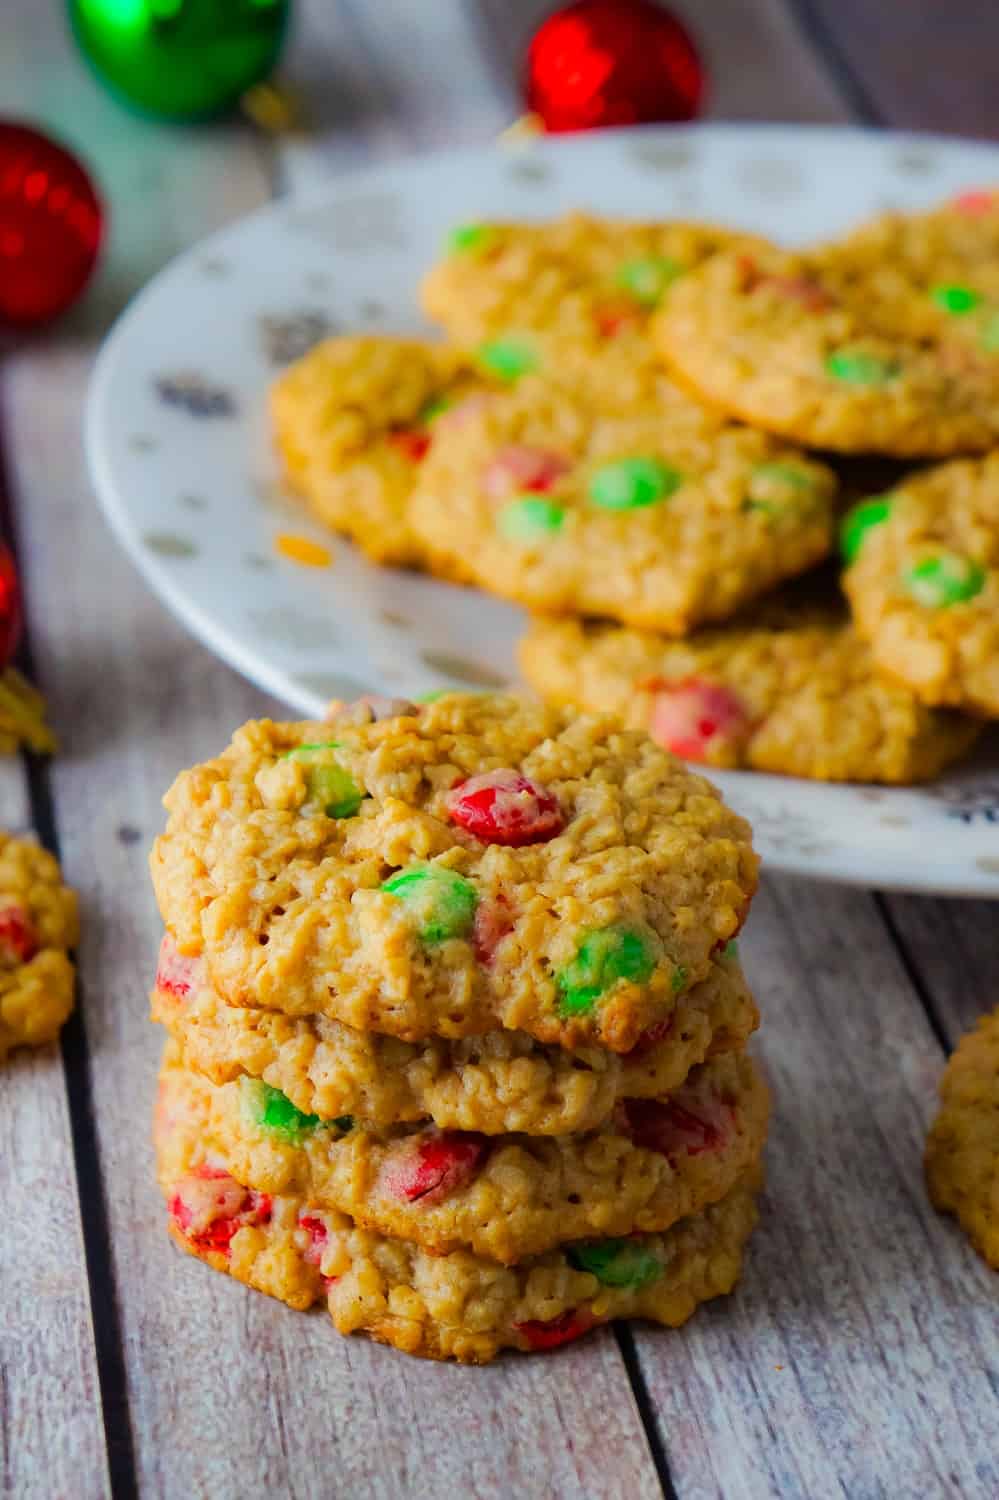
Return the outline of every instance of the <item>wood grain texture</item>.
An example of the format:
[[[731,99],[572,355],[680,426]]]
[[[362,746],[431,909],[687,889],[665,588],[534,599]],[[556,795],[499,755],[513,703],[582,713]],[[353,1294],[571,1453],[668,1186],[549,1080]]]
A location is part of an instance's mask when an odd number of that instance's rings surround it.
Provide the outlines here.
[[[703,1310],[674,1345],[643,1331],[637,1345],[680,1496],[758,1497],[891,1496],[893,1500],[999,1493],[997,1456],[999,1339],[995,1278],[928,1204],[922,1180],[922,1148],[941,1063],[940,1050],[869,896],[777,879],[764,883],[743,939],[744,958],[764,1015],[758,1047],[774,1089],[776,1109],[768,1152],[768,1188],[746,1278],[731,1304]]]
[[[944,5],[935,0],[907,0],[903,3],[873,5],[867,0],[790,0],[813,44],[825,50],[837,71],[847,71],[867,105],[870,118],[888,126],[994,138],[999,137],[999,8],[974,0]]]
[[[930,1007],[938,1029],[949,1048],[953,1048],[961,1034],[971,1028],[980,1016],[999,1006],[999,909],[994,902],[943,900],[905,896],[886,896],[886,908],[911,968]]]
[[[59,1043],[13,1053],[0,1070],[0,1201],[4,1207],[0,1240],[0,1494],[26,1500],[71,1493],[95,1498],[108,1493],[103,1428],[67,1102]],[[17,760],[0,759],[0,828],[19,834],[32,826],[23,769]]]

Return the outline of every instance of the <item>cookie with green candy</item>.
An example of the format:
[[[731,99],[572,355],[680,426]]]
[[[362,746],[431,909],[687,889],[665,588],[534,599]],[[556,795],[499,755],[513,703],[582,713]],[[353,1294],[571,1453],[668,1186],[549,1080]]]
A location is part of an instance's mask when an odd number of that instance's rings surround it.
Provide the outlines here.
[[[447,574],[460,566],[480,587],[543,612],[604,616],[672,634],[684,634],[706,621],[726,618],[742,604],[821,559],[832,545],[836,478],[828,467],[766,434],[717,419],[662,379],[631,403],[619,398],[609,407],[562,383],[530,375],[509,393],[470,413],[466,421],[441,431],[422,469],[411,503],[411,520],[432,566]]]
[[[942,457],[989,448],[999,440],[999,212],[993,205],[976,218],[953,206],[922,215],[888,215],[839,241],[796,253],[769,246],[725,251],[680,281],[654,319],[653,338],[666,365],[682,384],[730,414],[807,445],[831,451],[914,457]]]
[[[844,521],[845,587],[858,631],[866,638],[878,667],[906,685],[923,704],[956,708],[984,718],[999,718],[999,451],[978,459],[958,460],[923,471],[899,483],[890,495],[862,503]]]
[[[520,666],[531,685],[550,701],[588,711],[609,709],[683,759],[720,768],[745,768],[833,781],[907,783],[930,779],[972,746],[979,729],[974,721],[952,711],[928,707],[910,686],[879,671],[873,650],[853,624],[830,578],[808,576],[743,611],[730,621],[681,640],[606,622],[536,617],[520,647]],[[884,495],[861,503],[842,522],[844,555],[853,558],[883,522],[893,501]]]
[[[380,335],[328,338],[283,371],[271,386],[270,407],[274,440],[286,481],[321,522],[354,540],[373,561],[389,564],[417,564],[423,559],[407,521],[408,499],[440,420],[483,387],[466,361],[454,351],[424,340]]]
[[[418,1243],[362,1226],[338,1207],[314,1203],[300,1188],[269,1193],[246,1181],[246,1161],[223,1129],[203,1081],[182,1068],[167,1066],[162,1074],[156,1124],[157,1172],[168,1207],[170,1233],[180,1248],[248,1285],[301,1309],[324,1298],[334,1325],[342,1333],[362,1332],[417,1356],[485,1364],[504,1348],[547,1353],[615,1318],[643,1317],[669,1327],[685,1323],[700,1302],[730,1292],[740,1275],[743,1250],[756,1222],[755,1197],[762,1179],[758,1163],[751,1164],[723,1197],[658,1233],[592,1237],[506,1266],[462,1247],[435,1254]]]
[[[679,993],[667,1019],[649,1029],[630,1053],[621,1056],[592,1045],[575,1050],[539,1043],[525,1033],[506,1029],[450,1040],[433,1036],[416,1043],[354,1029],[327,1016],[290,1017],[264,1008],[229,1005],[203,982],[201,960],[180,959],[171,938],[165,938],[152,999],[152,1017],[165,1026],[182,1050],[186,1065],[219,1084],[246,1078],[268,1085],[278,1099],[269,1112],[280,1126],[283,1098],[315,1129],[330,1119],[342,1131],[351,1119],[376,1127],[431,1120],[443,1131],[556,1136],[593,1129],[606,1121],[622,1098],[658,1098],[679,1087],[691,1069],[708,1058],[742,1048],[758,1023],[758,1012],[731,942],[715,956],[706,979]],[[491,943],[480,921],[472,939],[479,960],[489,962],[509,929],[490,929]]]
[[[613,718],[580,718],[514,696],[454,693],[383,718],[341,710],[331,725],[250,722],[219,757],[183,774],[168,795],[169,824],[153,850],[152,870],[161,912],[181,955],[202,959],[204,979],[229,1004],[332,1019],[414,1042],[433,1036],[460,1038],[501,1027],[526,1033],[539,1042],[628,1052],[649,1028],[673,1016],[679,996],[708,975],[713,957],[740,926],[757,879],[748,828],[712,790],[641,734],[625,731]]]
[[[564,1242],[658,1231],[724,1197],[760,1156],[768,1122],[768,1092],[756,1065],[743,1053],[728,1053],[695,1069],[680,1088],[666,1098],[624,1101],[597,1130],[552,1138],[442,1130],[424,1121],[377,1128],[357,1119],[342,1126],[287,1113],[259,1081],[246,1078],[227,1084],[199,1083],[209,1102],[212,1135],[231,1173],[268,1194],[302,1193],[313,1206],[339,1209],[360,1224],[442,1255],[464,1247],[506,1266],[551,1249]],[[166,1069],[185,1067],[178,1048],[167,1051]]]
[[[605,401],[642,366],[652,363],[647,334],[649,318],[676,282],[707,257],[737,239],[723,228],[675,221],[645,222],[608,219],[572,212],[555,219],[537,223],[483,221],[456,226],[449,236],[441,259],[424,278],[421,295],[424,308],[490,377],[512,384],[529,372],[553,375],[603,392]]]

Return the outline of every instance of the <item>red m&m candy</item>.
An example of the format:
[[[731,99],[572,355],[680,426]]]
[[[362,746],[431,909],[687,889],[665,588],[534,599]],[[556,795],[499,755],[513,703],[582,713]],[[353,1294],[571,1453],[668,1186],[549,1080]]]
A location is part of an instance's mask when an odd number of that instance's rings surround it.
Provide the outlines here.
[[[399,429],[389,434],[390,441],[405,457],[415,463],[421,462],[430,448],[431,438],[429,433],[416,429]]]
[[[557,798],[548,788],[512,769],[503,768],[474,776],[454,787],[448,795],[448,810],[452,821],[483,842],[515,847],[549,840],[558,834],[564,826],[564,818]]]
[[[163,936],[160,948],[156,976],[156,988],[179,1000],[187,999],[198,982],[201,960],[180,955],[172,936],[168,933]]]
[[[514,1324],[515,1328],[526,1340],[531,1350],[540,1351],[552,1349],[573,1341],[586,1333],[596,1325],[597,1320],[586,1309],[570,1310],[556,1318],[547,1321],[533,1320]]]
[[[38,952],[39,944],[37,934],[28,914],[21,906],[8,906],[0,910],[0,965],[12,967],[28,962]]]
[[[725,1142],[725,1107],[717,1103],[689,1097],[682,1099],[675,1096],[667,1100],[626,1100],[620,1105],[623,1127],[637,1146],[659,1153],[672,1160],[682,1151],[690,1155],[720,1150]]]
[[[437,1201],[471,1182],[483,1164],[488,1151],[488,1140],[471,1132],[442,1132],[424,1135],[407,1145],[395,1159],[390,1159],[383,1173],[382,1184],[388,1195],[408,1201]]]
[[[483,474],[483,486],[490,499],[498,501],[520,492],[547,493],[559,478],[568,471],[570,466],[567,460],[557,452],[525,445],[509,445],[499,450]]]
[[[655,741],[683,759],[699,762],[710,760],[724,749],[737,746],[749,734],[750,722],[746,708],[738,697],[728,688],[701,678],[689,678],[673,684],[653,684],[655,689],[650,718],[650,733]]]

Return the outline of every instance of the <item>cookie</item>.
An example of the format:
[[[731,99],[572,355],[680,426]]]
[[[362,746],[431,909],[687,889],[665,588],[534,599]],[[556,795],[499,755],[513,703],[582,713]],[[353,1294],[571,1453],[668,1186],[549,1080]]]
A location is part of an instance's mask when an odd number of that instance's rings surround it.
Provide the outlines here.
[[[940,1087],[941,1107],[928,1136],[925,1165],[931,1199],[938,1209],[954,1215],[979,1253],[993,1269],[999,1270],[999,1009],[981,1019],[976,1029],[963,1037],[947,1065]]]
[[[757,1220],[755,1200],[761,1173],[755,1165],[724,1199],[661,1234],[583,1241],[508,1268],[464,1250],[434,1256],[412,1244],[359,1228],[342,1211],[318,1207],[296,1195],[269,1195],[244,1185],[228,1171],[225,1156],[210,1130],[203,1085],[191,1074],[173,1070],[161,1082],[156,1129],[159,1176],[169,1208],[171,1235],[183,1249],[247,1284],[300,1308],[325,1296],[334,1325],[343,1333],[362,1332],[414,1355],[473,1363],[488,1363],[503,1347],[547,1352],[616,1317],[643,1317],[672,1327],[684,1323],[699,1303],[732,1291],[740,1273],[744,1248]]]
[[[640,223],[573,213],[542,223],[480,222],[461,225],[452,232],[446,256],[426,275],[420,292],[424,309],[491,379],[512,383],[527,373],[539,371],[598,394],[603,400],[634,399],[654,354],[647,334],[650,317],[670,287],[687,271],[738,238],[722,228],[677,222]]]
[[[760,1154],[766,1130],[767,1092],[755,1066],[744,1054],[728,1054],[696,1069],[680,1088],[664,1098],[621,1102],[612,1118],[596,1131],[567,1137],[486,1136],[476,1132],[440,1130],[424,1124],[374,1128],[349,1116],[326,1119],[301,1113],[281,1091],[250,1077],[226,1085],[208,1085],[211,1134],[221,1143],[228,1167],[238,1179],[272,1194],[300,1193],[314,1203],[344,1211],[359,1225],[442,1254],[464,1247],[504,1264],[513,1264],[569,1240],[661,1230],[724,1196]],[[182,1068],[181,1050],[171,1043],[164,1062],[167,1068]]]
[[[330,724],[250,722],[221,756],[181,775],[165,799],[171,817],[152,854],[152,875],[164,922],[184,956],[204,955],[207,979],[227,1001],[300,1015],[328,1015],[350,1026],[418,1041],[428,1036],[460,1037],[504,1027],[565,1047],[594,1044],[627,1053],[648,1028],[672,1016],[677,995],[708,974],[712,958],[742,925],[758,874],[747,824],[726,808],[717,792],[640,734],[624,730],[611,718],[579,718],[510,696],[451,694],[401,716],[361,723],[350,711]]]
[[[903,681],[925,704],[952,706],[991,718],[999,717],[999,455],[999,451],[980,459],[957,460],[910,477],[888,494],[860,503],[844,522],[845,588],[858,629],[869,640],[877,665]]]
[[[201,960],[183,959],[168,936],[162,947],[151,1012],[182,1048],[186,1065],[221,1084],[246,1075],[282,1092],[301,1113],[329,1118],[352,1116],[376,1127],[429,1119],[441,1129],[554,1136],[594,1128],[609,1117],[620,1099],[659,1097],[679,1086],[693,1067],[712,1056],[742,1048],[758,1022],[758,1012],[734,950],[718,956],[705,980],[679,995],[668,1023],[653,1030],[623,1057],[594,1046],[572,1052],[538,1043],[524,1033],[500,1030],[454,1042],[433,1038],[417,1044],[353,1029],[327,1017],[287,1017],[277,1012],[226,1005],[203,980]]]
[[[408,498],[441,415],[468,396],[477,383],[455,352],[422,340],[370,335],[327,339],[285,370],[271,387],[270,404],[274,439],[288,485],[298,493],[321,522],[353,539],[375,563],[417,565],[423,557],[408,524]]]
[[[56,857],[32,842],[0,832],[0,1062],[15,1046],[38,1045],[54,1039],[72,1010],[74,1001],[75,971],[67,953],[78,941],[78,915],[76,894],[63,884]]]
[[[963,316],[948,314],[934,297],[935,287],[850,245],[805,254],[764,247],[720,253],[681,280],[654,319],[652,336],[674,377],[704,400],[744,420],[804,444],[830,450],[904,457],[942,457],[989,448],[999,440],[999,355],[963,330]],[[894,277],[890,296],[883,293],[886,277]]]
[[[502,399],[488,401],[439,434],[424,464],[411,504],[412,523],[435,568],[461,568],[489,591],[544,612],[600,615],[679,635],[704,621],[727,618],[743,603],[824,557],[832,544],[835,479],[829,468],[759,432],[719,421],[668,387],[654,400],[606,409],[552,382],[531,377]]]
[[[872,651],[850,623],[841,601],[811,596],[817,586],[805,581],[745,611],[738,619],[680,641],[612,624],[536,617],[520,647],[520,665],[531,686],[552,702],[590,711],[612,710],[633,728],[646,728],[656,741],[686,760],[722,768],[745,768],[830,781],[909,783],[929,779],[972,746],[980,727],[961,715],[924,706],[909,687],[878,672]]]

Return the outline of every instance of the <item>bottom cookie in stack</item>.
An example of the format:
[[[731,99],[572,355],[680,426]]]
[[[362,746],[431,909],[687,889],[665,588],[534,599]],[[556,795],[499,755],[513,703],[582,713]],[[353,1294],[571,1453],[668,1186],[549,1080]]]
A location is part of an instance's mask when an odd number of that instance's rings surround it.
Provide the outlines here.
[[[641,1316],[675,1327],[703,1300],[729,1292],[740,1274],[742,1249],[757,1217],[754,1202],[767,1114],[767,1091],[749,1058],[733,1053],[706,1064],[665,1100],[624,1100],[598,1131],[558,1138],[442,1132],[427,1124],[378,1130],[346,1118],[328,1121],[300,1114],[282,1093],[250,1077],[215,1085],[185,1067],[179,1046],[170,1042],[165,1056],[156,1125],[160,1179],[169,1204],[172,1234],[183,1248],[250,1285],[301,1308],[323,1297],[340,1332],[362,1331],[414,1354],[483,1363],[505,1347],[542,1350],[555,1347],[614,1317]]]

